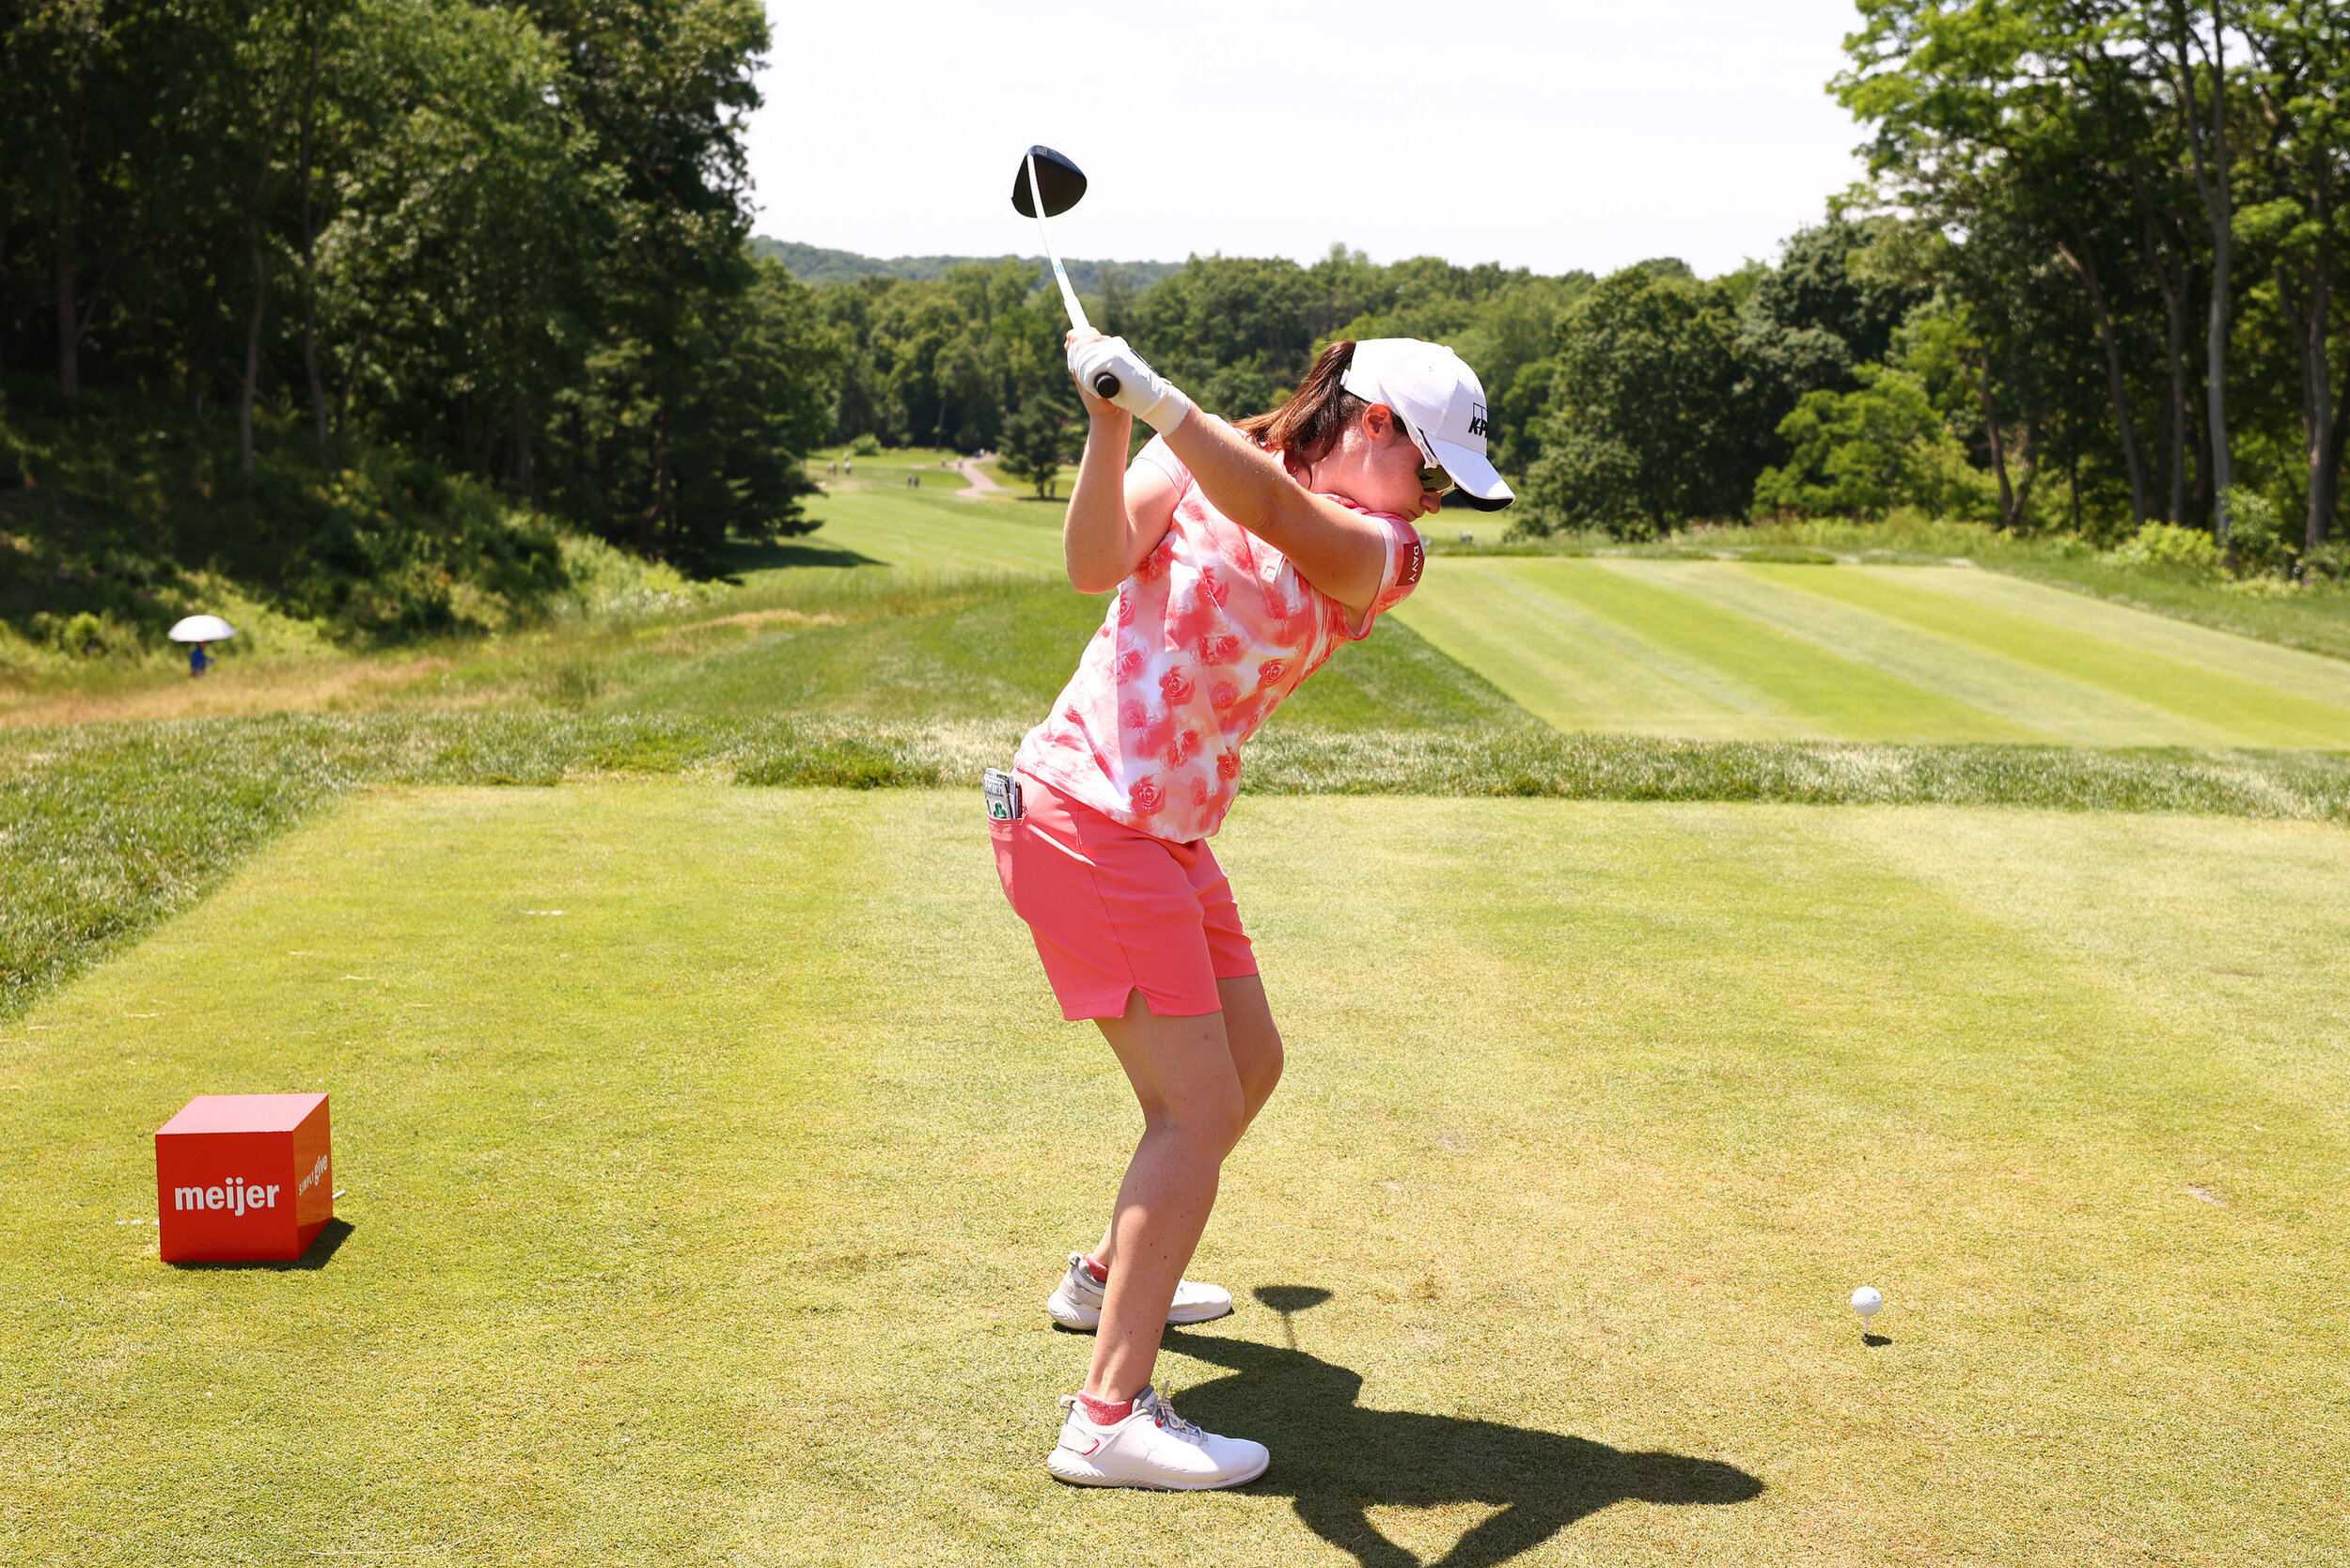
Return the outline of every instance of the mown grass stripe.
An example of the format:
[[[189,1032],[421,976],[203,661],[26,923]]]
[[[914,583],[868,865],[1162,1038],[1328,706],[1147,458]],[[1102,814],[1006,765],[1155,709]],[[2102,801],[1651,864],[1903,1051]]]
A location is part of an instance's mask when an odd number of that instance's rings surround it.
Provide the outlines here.
[[[1777,582],[1790,572],[1809,572],[1801,581],[1812,590],[1875,611],[1966,643],[2053,670],[2202,723],[2246,745],[2350,747],[2350,711],[2163,656],[2124,647],[2010,611],[1943,595],[1905,582],[1892,569],[1839,571],[1757,565],[1747,570]]]
[[[2030,739],[2029,731],[1986,712],[1777,630],[1755,619],[1613,569],[1614,562],[1527,562],[1519,571],[1579,604],[1762,693],[1794,719],[1832,739],[1876,741],[2000,742]]]
[[[2173,659],[2350,710],[2350,659],[2289,647],[2092,597],[2091,593],[1994,572],[1966,569],[1931,569],[1913,578],[1908,568],[1862,568],[1864,572],[2070,629],[2144,652]],[[2295,601],[2240,600],[2247,606],[2295,604]]]
[[[1785,633],[1999,716],[2015,728],[2017,740],[2114,746],[2229,744],[2230,736],[2172,713],[1810,589],[1817,574],[1852,569],[1825,566],[1788,570],[1769,578],[1738,564],[1615,562],[1618,570],[1671,583],[1683,591],[1761,619]],[[1959,575],[1959,569],[1918,567],[1905,572]]]
[[[1528,711],[1560,730],[1680,736],[1706,739],[1803,737],[1809,729],[1785,721],[1761,695],[1720,678],[1718,673],[1663,649],[1525,578],[1523,562],[1506,560],[1433,560],[1420,587],[1394,614],[1446,653],[1492,682]]]

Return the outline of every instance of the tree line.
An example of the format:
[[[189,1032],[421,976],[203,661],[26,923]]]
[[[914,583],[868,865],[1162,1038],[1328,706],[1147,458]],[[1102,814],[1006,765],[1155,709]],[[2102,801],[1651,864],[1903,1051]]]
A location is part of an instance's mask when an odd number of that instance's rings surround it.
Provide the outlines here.
[[[458,0],[39,0],[9,8],[0,51],[0,368],[13,393],[70,419],[139,425],[141,408],[236,414],[238,468],[252,480],[258,444],[284,432],[329,460],[339,443],[395,442],[644,552],[687,562],[706,559],[726,533],[795,526],[802,452],[831,424],[832,345],[808,290],[749,253],[742,126],[769,35],[758,0],[527,0],[496,8]]]
[[[1604,526],[1624,534],[1653,533],[1696,518],[1744,514],[1761,472],[1787,445],[1775,431],[1806,393],[1854,387],[1926,291],[1905,281],[1856,274],[1849,264],[1888,225],[1832,218],[1791,240],[1779,262],[1705,281],[1678,260],[1650,260],[1604,278],[1414,259],[1382,266],[1339,245],[1310,265],[1281,259],[1199,257],[1146,290],[1127,290],[1114,274],[1087,301],[1095,324],[1124,336],[1208,408],[1235,418],[1276,406],[1334,339],[1403,335],[1449,343],[1477,371],[1492,400],[1499,466],[1525,482],[1521,527]],[[1000,444],[1019,470],[1042,474],[1080,435],[1059,350],[1066,321],[1029,265],[960,267],[936,282],[869,278],[822,290],[822,311],[842,344],[836,435],[964,447]]]
[[[1518,527],[1653,534],[1699,519],[1825,513],[1872,517],[1904,506],[2018,528],[2063,527],[2108,541],[2154,522],[2201,530],[2230,551],[2272,565],[2332,558],[2350,396],[2343,384],[2345,87],[2350,87],[2350,8],[2306,0],[2192,6],[2181,0],[1862,0],[1834,92],[1868,131],[1869,176],[1774,259],[1707,280],[1668,258],[1596,278],[1415,259],[1381,267],[1339,248],[1319,261],[1204,257],[1142,292],[1105,276],[1091,308],[1214,410],[1245,416],[1284,397],[1321,345],[1336,337],[1403,333],[1452,343],[1477,369],[1496,405],[1502,467],[1522,481]],[[1041,463],[1072,413],[1056,371],[1060,324],[1030,270],[1007,265],[919,284],[871,278],[824,293],[844,353],[837,431],[962,445],[1010,440]]]

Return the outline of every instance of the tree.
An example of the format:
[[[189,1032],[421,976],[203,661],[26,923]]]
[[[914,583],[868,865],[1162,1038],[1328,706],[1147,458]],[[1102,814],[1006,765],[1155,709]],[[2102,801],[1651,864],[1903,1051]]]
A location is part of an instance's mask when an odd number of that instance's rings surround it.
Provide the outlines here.
[[[11,9],[6,39],[8,185],[46,261],[58,394],[69,408],[81,400],[83,346],[147,247],[205,204],[208,194],[157,179],[191,152],[200,169],[206,164],[200,139],[190,135],[192,103],[225,69],[236,14],[204,6],[108,5],[100,0],[49,0]]]
[[[1786,242],[1778,266],[1761,274],[1740,310],[1737,353],[1759,394],[1789,402],[1814,390],[1846,391],[1859,384],[1857,367],[1885,359],[1901,320],[1931,291],[1919,281],[1887,273],[1855,272],[1851,260],[1887,232],[1892,221],[1884,217],[1856,221],[1833,212],[1825,223],[1800,230]]]
[[[997,467],[1011,478],[1032,483],[1040,499],[1044,498],[1062,463],[1074,456],[1074,447],[1064,404],[1042,392],[1025,401],[1005,427]]]
[[[1329,319],[1330,292],[1292,260],[1193,257],[1183,270],[1152,289],[1137,305],[1135,345],[1158,369],[1188,391],[1200,405],[1230,419],[1249,416],[1274,407],[1309,368],[1316,337],[1347,318]]]
[[[1807,393],[1777,431],[1794,449],[1784,467],[1766,467],[1755,481],[1754,510],[1758,516],[1790,513],[1880,518],[1895,507],[1913,507],[1935,515],[1969,517],[1981,511],[1981,477],[1971,468],[1923,382],[1907,371],[1866,364],[1854,368],[1857,387],[1849,393],[1823,390]]]
[[[2213,0],[2208,35],[2202,31],[2201,11],[2191,11],[2184,0],[2169,0],[2167,12],[2150,20],[2149,41],[2167,49],[2172,62],[2179,111],[2211,237],[2211,280],[2206,343],[2207,428],[2214,494],[2213,533],[2224,549],[2228,529],[2228,497],[2235,483],[2227,414],[2226,366],[2231,317],[2234,233],[2232,171],[2229,135],[2231,96],[2225,52],[2229,24],[2222,0]],[[2203,119],[2199,94],[2208,91],[2208,123]]]
[[[2350,254],[2343,239],[2342,152],[2350,120],[2344,115],[2343,94],[2350,89],[2350,26],[2338,7],[2289,0],[2248,9],[2242,23],[2256,66],[2248,75],[2263,137],[2250,150],[2249,170],[2259,180],[2254,201],[2237,210],[2236,226],[2270,259],[2277,303],[2288,329],[2297,371],[2306,503],[2302,524],[2306,550],[2325,544],[2337,503],[2345,419],[2350,419],[2350,391],[2337,394],[2331,343],[2341,273]]]
[[[1541,423],[1543,454],[1528,473],[1522,532],[1546,532],[1558,526],[1600,526],[1625,538],[1660,534],[1693,519],[1743,514],[1763,460],[1768,426],[1758,427],[1743,399],[1736,355],[1737,303],[1725,285],[1697,281],[1679,262],[1651,262],[1625,269],[1599,282],[1572,307],[1560,325],[1550,408]]]

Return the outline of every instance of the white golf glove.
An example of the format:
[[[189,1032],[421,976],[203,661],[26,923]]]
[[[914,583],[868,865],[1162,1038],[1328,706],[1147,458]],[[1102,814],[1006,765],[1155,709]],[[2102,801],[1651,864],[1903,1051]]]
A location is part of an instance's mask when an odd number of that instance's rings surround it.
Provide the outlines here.
[[[1108,401],[1144,420],[1162,435],[1177,428],[1194,406],[1188,397],[1152,370],[1122,337],[1103,337],[1073,346],[1068,351],[1068,368],[1079,383],[1090,392],[1098,376],[1105,370],[1118,377],[1119,393]]]

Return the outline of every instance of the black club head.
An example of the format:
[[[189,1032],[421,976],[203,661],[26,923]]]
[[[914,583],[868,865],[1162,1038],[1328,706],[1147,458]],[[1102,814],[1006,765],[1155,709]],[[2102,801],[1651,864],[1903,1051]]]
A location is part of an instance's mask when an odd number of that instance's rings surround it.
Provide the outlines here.
[[[1087,178],[1070,159],[1054,149],[1040,145],[1032,147],[1017,167],[1011,203],[1023,216],[1038,216],[1029,191],[1029,160],[1033,157],[1037,188],[1042,198],[1045,217],[1057,217],[1077,204],[1087,191]]]

